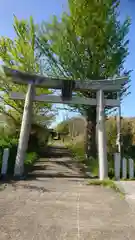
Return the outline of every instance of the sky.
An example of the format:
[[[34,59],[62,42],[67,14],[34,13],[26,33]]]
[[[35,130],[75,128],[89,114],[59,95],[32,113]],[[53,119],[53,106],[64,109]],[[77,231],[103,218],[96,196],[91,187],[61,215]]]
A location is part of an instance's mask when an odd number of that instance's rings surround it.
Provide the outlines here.
[[[45,21],[51,21],[51,16],[54,15],[60,17],[62,12],[67,10],[68,8],[67,0],[33,0],[19,0],[21,1],[15,0],[1,0],[0,3],[0,14],[1,18],[0,25],[0,36],[6,36],[12,38],[14,38],[15,35],[14,30],[12,25],[13,23],[13,15],[16,15],[18,19],[27,19],[32,15],[34,19],[35,23],[40,23],[44,20]],[[135,116],[135,109],[134,105],[135,93],[135,32],[133,32],[133,29],[135,29],[135,16],[133,13],[135,9],[135,1],[133,0],[121,0],[121,5],[120,18],[122,22],[124,20],[126,16],[130,16],[132,22],[128,36],[129,40],[130,40],[129,47],[129,55],[126,61],[125,66],[128,70],[129,69],[133,70],[131,76],[131,86],[130,90],[131,94],[129,95],[123,100],[122,105],[122,115],[130,117]],[[59,111],[59,114],[57,118],[57,122],[63,120],[66,115],[66,111],[65,110],[63,111]],[[69,115],[70,117],[74,114],[70,113]]]

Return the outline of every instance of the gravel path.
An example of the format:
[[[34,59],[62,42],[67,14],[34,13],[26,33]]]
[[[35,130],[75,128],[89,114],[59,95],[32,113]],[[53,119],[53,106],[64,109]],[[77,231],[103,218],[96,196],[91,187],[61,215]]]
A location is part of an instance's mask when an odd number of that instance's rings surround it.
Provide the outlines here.
[[[68,239],[77,240],[88,240],[92,239],[101,240],[113,240],[135,239],[135,212],[130,207],[127,202],[112,190],[97,186],[88,186],[86,180],[74,178],[69,179],[63,178],[38,178],[37,180],[21,181],[15,184],[7,186],[5,190],[0,191],[0,240],[48,240],[70,240]]]

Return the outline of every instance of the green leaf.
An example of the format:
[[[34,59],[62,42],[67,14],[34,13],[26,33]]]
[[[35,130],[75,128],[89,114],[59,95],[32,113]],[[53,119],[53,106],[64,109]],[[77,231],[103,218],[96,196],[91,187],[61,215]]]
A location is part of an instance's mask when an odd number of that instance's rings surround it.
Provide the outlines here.
[[[31,72],[40,73],[41,66],[40,62],[40,58],[37,51],[36,34],[37,36],[37,27],[34,23],[33,17],[30,17],[29,21],[25,20],[19,21],[15,15],[14,17],[14,21],[13,25],[16,36],[13,40],[9,38],[5,37],[0,37],[0,58],[3,62],[3,64],[9,67],[14,69],[18,69],[22,71],[26,71]],[[9,98],[10,92],[22,92],[26,93],[27,89],[27,86],[13,84],[12,79],[4,76],[1,71],[0,86],[1,84],[0,90],[2,91],[1,100],[1,107],[0,111],[4,113],[14,121],[17,122],[21,121],[23,110],[24,101],[18,100],[13,100]],[[36,123],[40,122],[42,124],[41,118],[39,121],[39,113],[44,111],[47,115],[51,110],[53,105],[38,102],[33,104],[33,111],[34,115],[33,119]],[[38,95],[43,94],[48,94],[52,92],[50,90],[42,88],[38,88],[36,91]],[[45,124],[45,120],[44,118],[43,124]],[[48,119],[47,122],[48,125]]]

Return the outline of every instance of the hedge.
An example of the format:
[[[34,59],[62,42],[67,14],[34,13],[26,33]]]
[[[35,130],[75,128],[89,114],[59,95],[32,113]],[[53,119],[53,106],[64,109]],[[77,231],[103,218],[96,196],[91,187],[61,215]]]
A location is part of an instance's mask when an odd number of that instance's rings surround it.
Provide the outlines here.
[[[6,139],[0,139],[0,171],[1,173],[2,161],[3,153],[5,148],[9,148],[9,153],[8,166],[7,173],[8,175],[12,175],[14,172],[14,168],[16,156],[17,152],[18,140],[13,138],[14,139],[8,138],[4,138]],[[35,152],[29,152],[29,150],[26,154],[25,162],[24,163],[24,167],[27,168],[32,165],[33,165],[33,164],[38,158],[38,154]]]

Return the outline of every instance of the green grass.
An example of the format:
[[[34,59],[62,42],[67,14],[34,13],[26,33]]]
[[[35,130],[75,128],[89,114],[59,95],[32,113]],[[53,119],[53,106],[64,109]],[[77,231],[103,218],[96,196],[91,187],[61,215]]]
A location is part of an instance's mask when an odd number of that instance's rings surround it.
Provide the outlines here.
[[[26,158],[24,164],[27,165],[33,165],[34,162],[35,164],[35,162],[38,158],[38,156],[36,152],[30,152],[26,154]]]
[[[123,193],[117,185],[116,185],[114,181],[109,179],[102,180],[96,179],[92,179],[94,180],[89,180],[88,183],[88,185],[101,186],[113,189],[113,190],[119,194],[123,199],[125,195],[124,192]]]

